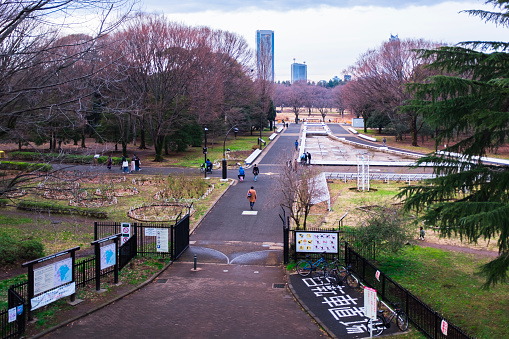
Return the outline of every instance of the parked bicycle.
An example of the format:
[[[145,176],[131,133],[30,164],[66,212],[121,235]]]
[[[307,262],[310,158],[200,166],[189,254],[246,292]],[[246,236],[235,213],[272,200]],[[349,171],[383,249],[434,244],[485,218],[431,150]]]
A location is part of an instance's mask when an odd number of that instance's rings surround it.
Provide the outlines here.
[[[392,320],[395,319],[398,328],[402,331],[406,331],[408,328],[408,315],[400,308],[395,307],[394,310],[390,310],[390,315],[386,317],[385,314],[386,310],[378,310],[377,319],[372,322],[372,329],[373,336],[378,336],[383,333],[384,330],[390,328]],[[369,319],[367,325],[368,330],[370,330],[371,322]],[[399,304],[397,303],[393,306],[398,306]]]
[[[324,270],[324,280],[327,281],[331,289],[333,289],[343,285],[346,282],[347,285],[353,288],[359,288],[359,281],[353,274],[351,269],[351,265],[347,265],[346,267],[342,266],[336,257],[335,260],[328,265]]]
[[[326,252],[322,252],[319,259],[314,262],[312,260],[308,254],[308,257],[307,255],[305,260],[302,260],[297,263],[296,268],[298,274],[304,277],[306,277],[312,273],[310,272],[317,271],[321,271],[323,272],[324,267],[328,267],[327,262],[323,257]]]

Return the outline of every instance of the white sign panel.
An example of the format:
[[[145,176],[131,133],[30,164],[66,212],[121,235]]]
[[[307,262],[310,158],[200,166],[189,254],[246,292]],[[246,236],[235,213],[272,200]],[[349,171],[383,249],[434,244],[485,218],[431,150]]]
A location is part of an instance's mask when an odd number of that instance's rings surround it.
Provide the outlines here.
[[[34,270],[34,295],[36,295],[64,284],[71,282],[72,278],[72,258],[68,258],[66,259]]]
[[[441,330],[444,335],[447,336],[448,329],[448,325],[447,321],[443,320],[442,319],[441,326]]]
[[[168,229],[166,228],[162,228],[164,229],[159,228],[156,232],[156,236],[157,252],[169,252],[168,245]]]
[[[9,323],[15,321],[16,319],[16,307],[9,309],[8,312],[8,321]]]
[[[116,263],[116,249],[115,242],[111,244],[107,245],[100,248],[100,266],[101,270],[115,265]]]
[[[131,224],[129,223],[121,223],[121,244],[119,245],[123,245],[126,241],[127,242],[131,236]]]
[[[73,283],[67,285],[61,286],[53,290],[49,291],[31,299],[31,307],[32,305],[31,311],[49,304],[61,298],[71,295],[75,293],[75,282],[71,282]]]
[[[306,232],[296,232],[296,251],[299,252],[322,253],[322,252],[331,253],[338,253],[338,233],[318,232]]]
[[[145,228],[145,236],[157,236],[157,229],[155,228]]]
[[[364,287],[364,300],[365,316],[371,319],[376,320],[377,318],[377,291],[373,289],[368,287]]]

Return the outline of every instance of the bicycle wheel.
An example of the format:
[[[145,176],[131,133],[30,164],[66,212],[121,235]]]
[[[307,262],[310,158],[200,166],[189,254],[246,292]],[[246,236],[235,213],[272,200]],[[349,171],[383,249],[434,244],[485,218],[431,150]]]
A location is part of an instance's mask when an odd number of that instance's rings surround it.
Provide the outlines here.
[[[408,317],[405,312],[401,311],[397,313],[396,323],[398,327],[401,331],[406,331],[408,328]]]
[[[326,282],[324,282],[324,286],[325,285],[331,290],[337,288],[341,281],[338,275],[336,270],[332,270],[328,272],[328,277],[326,278]]]
[[[372,330],[372,335],[374,336],[378,336],[382,334],[385,328],[385,326],[383,322],[379,316],[376,321],[374,321],[371,323],[370,320],[368,320],[367,325],[368,332],[370,332],[371,325],[372,325],[373,329]]]
[[[301,276],[306,277],[310,274],[312,270],[312,266],[310,262],[303,260],[302,260],[298,262],[296,266],[297,273]]]
[[[350,286],[352,288],[358,288],[359,286],[359,282],[352,274],[348,274],[346,278],[346,281],[349,287]]]

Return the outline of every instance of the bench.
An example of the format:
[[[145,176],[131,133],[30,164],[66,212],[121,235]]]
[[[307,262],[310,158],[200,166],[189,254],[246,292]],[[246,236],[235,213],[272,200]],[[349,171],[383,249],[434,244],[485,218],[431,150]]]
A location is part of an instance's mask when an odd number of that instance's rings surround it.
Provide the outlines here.
[[[245,164],[248,165],[252,164],[257,157],[261,154],[262,150],[258,149],[255,149],[252,154],[245,160]]]
[[[366,140],[373,141],[371,142],[375,142],[378,140],[375,138],[371,137],[361,134],[357,135],[361,138],[365,139]]]
[[[270,142],[271,141],[275,138],[277,137],[277,133],[273,133],[269,138]]]
[[[354,129],[352,127],[348,127],[348,131],[349,131],[354,134],[358,134],[358,132]]]
[[[279,127],[276,132],[279,133],[281,133],[283,129],[283,127]]]

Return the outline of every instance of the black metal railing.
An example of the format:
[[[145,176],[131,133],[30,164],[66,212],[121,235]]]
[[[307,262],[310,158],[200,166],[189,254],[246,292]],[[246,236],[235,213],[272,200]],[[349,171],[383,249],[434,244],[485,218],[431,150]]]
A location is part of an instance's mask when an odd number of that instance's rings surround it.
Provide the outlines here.
[[[124,266],[128,264],[132,258],[134,258],[137,254],[137,234],[133,234],[125,243],[120,246],[119,253],[119,270],[121,270]]]
[[[451,323],[403,287],[390,278],[385,273],[380,272],[378,280],[376,277],[377,267],[357,252],[350,246],[346,243],[345,252],[346,262],[352,265],[353,270],[365,285],[377,290],[378,297],[392,305],[396,304],[400,304],[407,314],[411,323],[422,333],[430,338],[443,339],[471,339],[472,337],[463,332],[460,328]],[[441,328],[442,320],[447,321],[448,325],[447,337],[442,333]]]

